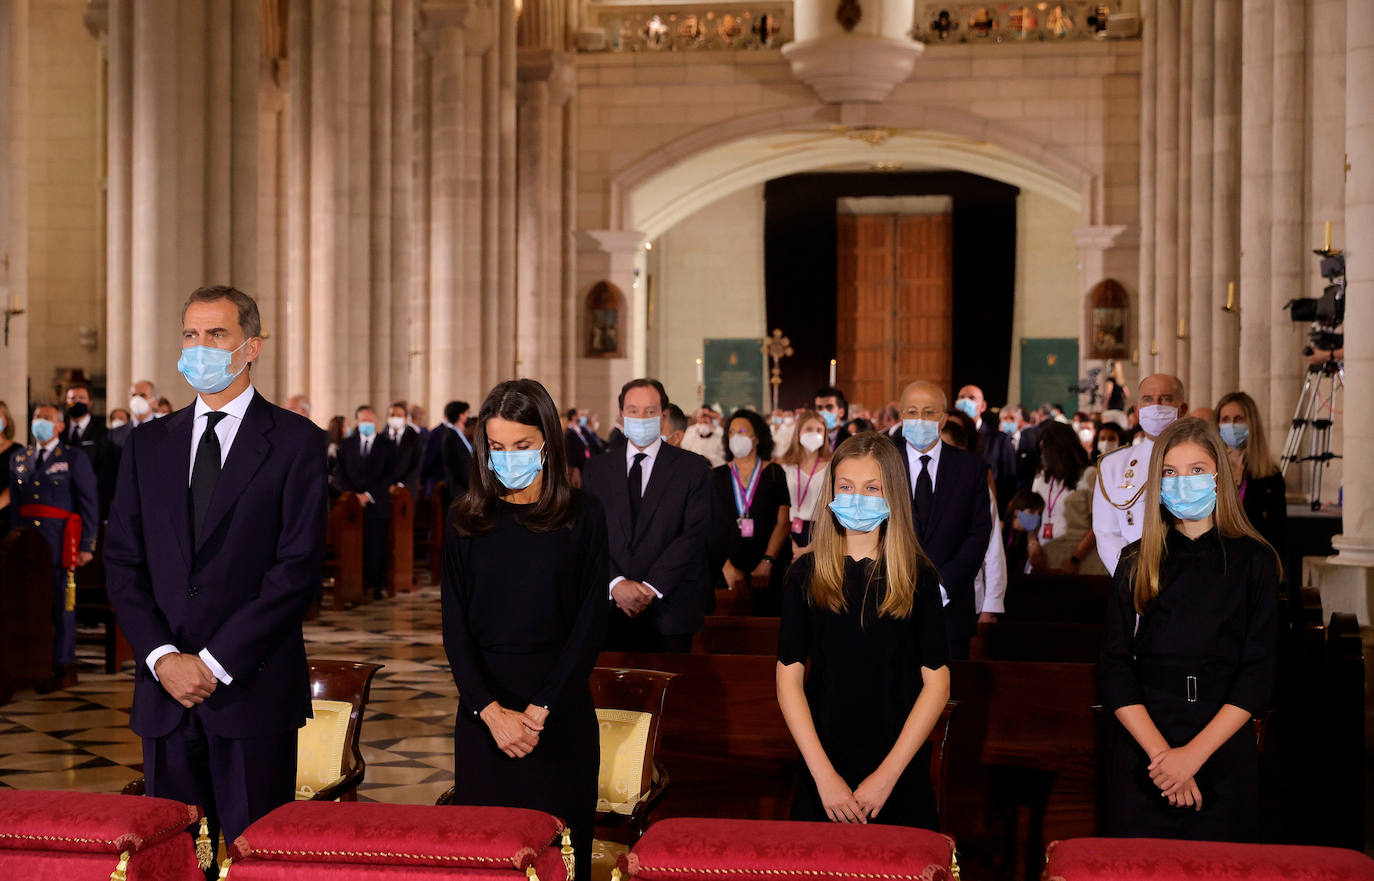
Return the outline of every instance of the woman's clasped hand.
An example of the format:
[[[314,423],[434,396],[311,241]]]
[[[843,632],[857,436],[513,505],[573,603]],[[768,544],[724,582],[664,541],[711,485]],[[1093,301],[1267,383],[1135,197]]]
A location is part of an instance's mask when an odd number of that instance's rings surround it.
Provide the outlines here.
[[[511,758],[522,758],[528,755],[537,747],[544,720],[547,716],[547,710],[531,706],[524,712],[510,710],[493,701],[479,715],[487,726],[498,748]]]

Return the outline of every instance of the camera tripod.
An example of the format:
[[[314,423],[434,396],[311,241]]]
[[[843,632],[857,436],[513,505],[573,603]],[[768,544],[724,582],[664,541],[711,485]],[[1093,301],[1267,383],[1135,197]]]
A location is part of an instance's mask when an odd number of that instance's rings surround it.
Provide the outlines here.
[[[1280,471],[1286,478],[1289,465],[1298,462],[1311,462],[1310,492],[1309,499],[1312,511],[1320,510],[1324,475],[1331,460],[1339,457],[1330,451],[1331,430],[1333,425],[1336,392],[1343,388],[1343,362],[1332,360],[1309,367],[1305,375],[1304,383],[1293,417],[1280,463]],[[1308,455],[1300,455],[1305,434],[1308,441]]]

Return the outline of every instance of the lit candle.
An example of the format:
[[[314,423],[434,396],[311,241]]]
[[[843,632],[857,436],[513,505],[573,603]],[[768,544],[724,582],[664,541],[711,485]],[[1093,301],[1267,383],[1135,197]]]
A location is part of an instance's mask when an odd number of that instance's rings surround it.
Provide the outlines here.
[[[704,373],[703,360],[700,358],[696,358],[696,373],[698,384],[700,385],[704,383]]]
[[[1186,321],[1183,317],[1179,319],[1178,333],[1177,335],[1179,339],[1186,339]]]
[[[831,358],[829,370],[829,385],[834,386],[836,382],[836,360]]]
[[[1324,246],[1323,250],[1328,252],[1331,250],[1332,238],[1332,221],[1324,221]]]
[[[1232,281],[1228,283],[1227,298],[1225,308],[1226,311],[1233,311],[1235,308],[1235,293],[1236,283]]]

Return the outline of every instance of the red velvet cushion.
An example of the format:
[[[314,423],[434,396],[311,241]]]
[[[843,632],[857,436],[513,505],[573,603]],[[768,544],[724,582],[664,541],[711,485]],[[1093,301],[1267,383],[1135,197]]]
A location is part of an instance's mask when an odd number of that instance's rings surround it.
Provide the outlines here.
[[[146,797],[96,793],[41,791],[0,791],[0,849],[118,854],[124,851],[137,852],[180,833],[202,817],[199,808],[170,800]]]
[[[647,881],[728,881],[733,878],[756,880],[763,873],[772,881],[815,881],[826,878],[872,877],[946,881],[954,852],[952,839],[928,830],[873,824],[862,825],[717,819],[675,818],[655,823],[619,864],[622,872]]]
[[[525,870],[559,835],[565,827],[560,819],[534,810],[488,807],[315,802],[305,801],[286,804],[254,823],[234,843],[232,854],[237,859],[296,862],[436,866]]]
[[[1110,839],[1084,838],[1051,843],[1044,877],[1050,881],[1188,881],[1199,878],[1220,879],[1233,878],[1248,881],[1367,881],[1374,878],[1374,860],[1354,850],[1306,846],[1262,845],[1147,839]]]

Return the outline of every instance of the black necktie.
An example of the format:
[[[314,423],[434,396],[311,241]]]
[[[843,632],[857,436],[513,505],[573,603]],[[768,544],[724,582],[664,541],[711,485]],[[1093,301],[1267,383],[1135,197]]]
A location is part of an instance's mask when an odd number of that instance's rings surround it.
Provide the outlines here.
[[[33,468],[35,475],[41,475],[45,456],[45,452],[43,448],[39,447],[36,452],[36,456],[35,463]]]
[[[79,445],[81,438],[81,428],[74,425],[71,434],[71,441],[72,445]]]
[[[363,438],[361,442],[361,454],[365,459],[368,455],[370,450],[370,438]]]
[[[628,487],[630,502],[632,532],[637,524],[642,498],[642,462],[648,455],[642,452],[634,454],[634,460],[628,472]]]
[[[190,486],[193,515],[193,540],[198,543],[215,485],[221,470],[221,448],[215,427],[227,414],[220,412],[206,413],[206,427],[199,442],[193,466]]]
[[[916,480],[915,498],[918,520],[918,527],[923,534],[926,529],[933,506],[933,482],[928,469],[931,458],[928,454],[920,456],[921,471]]]

